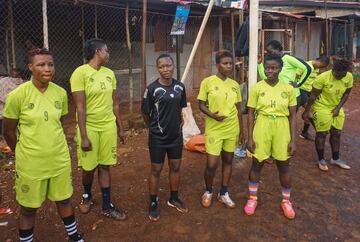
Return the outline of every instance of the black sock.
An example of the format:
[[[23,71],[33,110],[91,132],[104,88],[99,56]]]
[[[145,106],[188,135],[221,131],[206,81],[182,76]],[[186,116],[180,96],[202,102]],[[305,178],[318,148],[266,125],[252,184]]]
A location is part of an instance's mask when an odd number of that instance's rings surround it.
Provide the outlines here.
[[[310,125],[311,124],[305,123],[304,122],[304,126],[302,132],[303,134],[308,133],[308,132]]]
[[[316,149],[318,156],[319,161],[324,159],[324,149]]]
[[[339,152],[332,152],[332,159],[334,160],[338,160],[339,158]]]
[[[170,197],[170,201],[171,200],[173,201],[178,200],[178,191],[171,191]]]
[[[111,208],[111,204],[110,191],[110,187],[106,187],[108,188],[101,188],[102,196],[103,206],[103,210],[106,210]]]
[[[150,199],[151,203],[157,203],[157,195],[150,195]]]
[[[83,185],[84,189],[84,193],[89,195],[89,197],[92,197],[91,191],[92,185],[91,184],[89,185]]]
[[[73,214],[68,217],[62,219],[65,226],[66,231],[70,239],[74,241],[78,241],[81,239],[82,239],[78,232],[77,227],[77,226],[74,214]]]
[[[19,232],[20,242],[32,242],[33,240],[33,232],[34,228],[30,228],[32,229],[23,230],[19,229]]]
[[[208,191],[210,193],[214,192],[213,191],[213,190],[212,186],[208,186],[210,187],[206,187],[206,191]]]
[[[228,186],[224,186],[222,185],[220,190],[220,194],[221,196],[225,195],[226,192],[228,192],[227,187]]]

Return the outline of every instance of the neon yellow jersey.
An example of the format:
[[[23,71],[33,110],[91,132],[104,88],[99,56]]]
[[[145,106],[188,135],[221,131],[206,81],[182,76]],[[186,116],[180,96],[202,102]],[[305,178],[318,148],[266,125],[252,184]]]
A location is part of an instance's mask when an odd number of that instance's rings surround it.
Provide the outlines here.
[[[204,79],[201,83],[200,90],[197,99],[203,101],[207,102],[208,107],[210,112],[218,112],[218,115],[226,116],[225,120],[221,122],[215,120],[207,116],[205,122],[205,135],[210,134],[213,136],[218,136],[222,139],[229,138],[239,134],[239,129],[238,112],[236,106],[237,103],[241,102],[241,98],[240,85],[235,81],[229,78],[222,80],[215,75],[213,75]]]
[[[116,90],[116,79],[113,71],[105,67],[101,67],[98,71],[90,66],[90,65],[86,64],[77,68],[73,73],[70,80],[71,84],[71,92],[81,91],[85,91],[86,101],[86,127],[95,131],[104,131],[113,126],[116,119],[113,110],[113,101],[112,96],[113,90]]]
[[[308,64],[311,68],[311,72],[308,78],[303,84],[303,85],[299,88],[308,92],[311,92],[313,83],[318,75],[319,75],[319,69],[315,69],[312,61],[307,61]],[[301,71],[300,73],[302,74]]]
[[[16,165],[16,172],[33,180],[41,180],[60,175],[61,173],[70,168],[70,159],[69,152],[63,129],[60,120],[60,118],[68,113],[67,93],[64,89],[51,82],[45,92],[41,93],[34,85],[32,81],[28,81],[9,93],[7,97],[4,113],[4,117],[18,120],[18,135],[15,153]]]
[[[293,82],[297,81],[297,85],[300,86],[305,82],[310,74],[311,71],[308,65],[302,60],[290,55],[286,54],[282,56],[283,64],[282,70],[279,74],[279,80],[283,81],[287,83]],[[261,79],[261,80],[265,80],[266,78],[265,71],[263,63],[259,63],[261,64],[258,64],[258,72]],[[296,96],[296,97],[300,95],[300,91],[299,88],[294,88],[294,92]],[[302,74],[301,75],[300,80],[299,78],[298,82],[296,76],[298,70],[300,70]]]
[[[319,75],[316,79],[313,84],[313,88],[320,90],[322,91],[319,96],[314,103],[314,107],[319,108],[334,109],[340,102],[343,95],[347,89],[352,88],[353,84],[353,76],[349,71],[345,77],[340,80],[336,80],[332,73],[332,69]]]
[[[280,81],[274,86],[270,86],[266,81],[260,81],[253,86],[250,91],[249,96],[248,102],[247,106],[255,109],[257,114],[268,116],[280,117],[289,116],[289,107],[296,106],[296,99],[294,89],[291,85],[284,82]]]

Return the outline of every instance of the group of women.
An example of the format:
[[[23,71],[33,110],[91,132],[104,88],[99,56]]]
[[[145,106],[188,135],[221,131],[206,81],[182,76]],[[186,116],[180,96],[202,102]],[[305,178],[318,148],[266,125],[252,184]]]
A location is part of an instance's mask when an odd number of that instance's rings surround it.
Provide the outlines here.
[[[68,111],[66,91],[52,82],[55,72],[53,56],[47,49],[34,49],[29,52],[28,66],[32,74],[32,80],[21,85],[8,95],[4,113],[4,137],[16,156],[16,199],[20,205],[19,230],[20,242],[32,242],[36,211],[46,198],[56,203],[59,215],[62,219],[70,241],[84,241],[77,229],[74,213],[70,200],[73,193],[70,156],[62,125],[64,117]],[[290,201],[291,181],[289,170],[289,159],[296,152],[296,113],[301,95],[298,89],[306,80],[318,62],[314,61],[312,68],[293,57],[281,53],[281,45],[273,41],[266,46],[268,53],[260,70],[262,79],[251,88],[248,103],[247,148],[253,159],[249,175],[249,198],[244,208],[245,215],[254,215],[257,205],[257,193],[261,171],[265,160],[274,159],[278,168],[282,194],[281,207],[285,216],[290,219],[295,218],[295,212]],[[117,220],[124,220],[128,217],[121,208],[112,203],[110,166],[116,164],[117,137],[125,143],[125,134],[121,124],[119,102],[116,90],[117,85],[114,72],[103,66],[109,61],[109,52],[105,42],[99,38],[86,41],[85,55],[88,62],[75,70],[70,78],[71,89],[76,106],[77,122],[77,151],[78,163],[82,168],[82,182],[84,190],[79,207],[82,213],[88,213],[93,205],[92,187],[94,174],[97,170],[102,197],[102,215]],[[149,128],[149,148],[151,167],[148,181],[150,198],[148,216],[153,222],[160,219],[158,193],[160,175],[167,155],[169,167],[170,194],[167,205],[182,213],[190,211],[179,195],[180,171],[183,147],[182,128],[182,110],[187,104],[185,86],[173,78],[174,62],[170,55],[162,54],[155,61],[160,76],[145,89],[141,108],[144,119]],[[232,53],[222,49],[215,56],[217,74],[202,80],[198,98],[200,110],[205,114],[205,143],[207,159],[204,175],[205,190],[201,198],[202,207],[208,208],[212,205],[214,175],[222,158],[222,178],[217,200],[229,208],[235,208],[235,203],[229,194],[228,188],[232,172],[232,162],[235,150],[239,142],[246,142],[240,109],[242,99],[239,84],[230,78],[233,67]],[[333,69],[314,77],[312,88],[306,90],[308,99],[300,104],[306,107],[302,117],[307,124],[314,124],[316,131],[316,148],[319,158],[319,169],[328,170],[324,156],[325,136],[329,131],[333,157],[330,162],[346,169],[350,168],[339,156],[340,135],[345,116],[342,107],[348,98],[352,85],[352,76],[349,71],[350,62],[340,59],[334,61]],[[299,68],[305,71],[297,83],[294,79]]]

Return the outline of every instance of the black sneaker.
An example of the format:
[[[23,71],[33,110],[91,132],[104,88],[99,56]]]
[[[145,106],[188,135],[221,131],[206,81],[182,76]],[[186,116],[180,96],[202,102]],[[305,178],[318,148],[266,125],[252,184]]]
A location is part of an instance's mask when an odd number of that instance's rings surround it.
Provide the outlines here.
[[[173,199],[171,199],[167,202],[168,206],[175,208],[176,210],[182,213],[187,213],[189,211],[185,203],[178,198],[176,199],[171,200]]]
[[[125,213],[122,209],[115,207],[112,203],[111,206],[109,209],[103,210],[103,215],[109,218],[115,219],[116,220],[120,220],[122,221],[127,219],[127,217]]]
[[[149,218],[150,220],[155,222],[159,220],[160,219],[160,215],[158,209],[158,203],[156,202],[151,202],[149,208]]]
[[[307,131],[306,133],[302,132],[299,134],[299,136],[300,138],[311,141],[314,141],[313,137],[311,137],[311,136]]]
[[[85,241],[79,233],[76,239],[73,239],[69,238],[69,241],[72,242],[85,242]]]

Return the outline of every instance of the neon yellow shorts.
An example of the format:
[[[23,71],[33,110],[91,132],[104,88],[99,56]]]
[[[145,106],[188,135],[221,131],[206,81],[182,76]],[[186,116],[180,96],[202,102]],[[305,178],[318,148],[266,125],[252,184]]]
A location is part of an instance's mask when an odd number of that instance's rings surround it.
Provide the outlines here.
[[[81,138],[79,129],[77,129],[77,146],[78,166],[83,168],[86,171],[91,171],[95,169],[99,165],[115,165],[117,162],[117,129],[115,125],[114,128],[109,129],[105,131],[94,131],[87,128],[87,134],[92,146],[92,151],[84,152],[81,148]]]
[[[222,150],[224,150],[226,152],[234,152],[236,148],[238,141],[238,135],[231,137],[232,138],[223,139],[215,137],[216,136],[205,135],[205,144],[206,152],[211,155],[218,156],[220,155]]]
[[[47,198],[52,201],[62,201],[68,199],[72,196],[73,192],[71,169],[70,167],[58,176],[42,180],[34,180],[29,178],[25,176],[21,176],[18,172],[16,175],[15,187],[16,193],[16,199],[20,205],[30,208],[39,208],[45,200],[47,196]]]
[[[338,116],[337,117],[333,117],[332,112],[332,110],[323,108],[313,107],[312,109],[313,115],[313,119],[315,126],[317,132],[324,132],[328,131],[333,127],[339,130],[342,130],[344,125],[345,118],[345,114],[343,109],[341,109]]]
[[[261,162],[267,159],[271,156],[275,159],[281,161],[285,161],[289,158],[288,151],[288,144],[291,142],[290,129],[288,117],[274,117],[276,118],[270,116],[258,115],[255,122],[253,133],[253,137],[255,145],[255,150],[253,156],[260,162]]]

